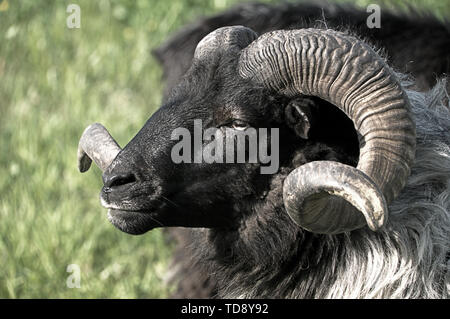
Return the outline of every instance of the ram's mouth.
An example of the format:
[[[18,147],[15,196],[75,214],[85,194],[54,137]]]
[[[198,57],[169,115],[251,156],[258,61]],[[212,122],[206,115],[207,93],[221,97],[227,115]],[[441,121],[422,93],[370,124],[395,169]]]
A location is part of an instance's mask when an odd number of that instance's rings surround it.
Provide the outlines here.
[[[100,199],[101,205],[108,210],[107,216],[109,221],[118,229],[129,234],[139,235],[158,227],[164,227],[165,225],[159,220],[158,216],[161,206],[143,209],[131,209],[125,205],[119,205],[107,202],[101,194]]]
[[[146,210],[136,211],[116,209],[109,208],[107,215],[108,219],[115,227],[124,232],[129,234],[138,235],[145,233],[155,228],[164,226],[157,218],[154,211]]]

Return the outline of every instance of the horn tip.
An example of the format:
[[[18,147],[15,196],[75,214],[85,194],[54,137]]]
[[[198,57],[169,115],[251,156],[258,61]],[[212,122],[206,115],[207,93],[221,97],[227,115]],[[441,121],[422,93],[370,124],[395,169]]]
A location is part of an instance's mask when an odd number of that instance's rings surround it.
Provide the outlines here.
[[[84,173],[84,172],[88,171],[91,165],[92,161],[86,154],[83,154],[85,155],[78,159],[78,169],[80,173]]]

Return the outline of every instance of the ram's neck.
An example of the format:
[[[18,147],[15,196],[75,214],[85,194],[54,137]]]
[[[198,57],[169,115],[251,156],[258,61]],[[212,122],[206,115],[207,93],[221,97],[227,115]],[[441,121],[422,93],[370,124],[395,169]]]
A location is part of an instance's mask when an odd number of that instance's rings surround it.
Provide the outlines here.
[[[449,196],[422,197],[424,179],[429,179],[415,170],[404,192],[391,206],[391,218],[387,227],[377,233],[365,228],[345,234],[330,236],[310,234],[297,227],[289,218],[284,210],[280,193],[274,191],[268,193],[263,202],[257,203],[251,208],[255,211],[243,221],[240,228],[234,231],[224,230],[204,230],[196,233],[197,259],[207,267],[208,273],[213,274],[219,285],[219,295],[223,297],[278,298],[439,298],[445,295],[446,252],[450,228],[444,207],[450,202]],[[420,145],[417,166],[424,165],[438,155],[436,150],[421,151]],[[443,194],[447,190],[441,185],[435,189]],[[442,219],[439,223],[431,222],[435,219]]]
[[[217,240],[223,236],[213,231],[206,231],[204,237],[209,243],[204,242],[201,254],[197,255],[206,266],[209,272],[218,283],[219,296],[229,298],[394,298],[441,298],[445,292],[444,278],[445,274],[445,247],[430,247],[432,242],[427,242],[432,234],[428,231],[414,235],[418,229],[407,229],[383,231],[377,233],[364,229],[347,234],[335,236],[319,236],[295,231],[289,227],[283,231],[277,227],[273,228],[275,221],[260,221],[260,225],[265,223],[273,225],[271,231],[259,232],[232,243],[232,237],[221,238],[229,243],[217,246]],[[424,252],[422,245],[427,246],[428,253]],[[214,242],[214,249],[204,249],[211,246]],[[422,224],[418,227],[424,230],[425,226]]]

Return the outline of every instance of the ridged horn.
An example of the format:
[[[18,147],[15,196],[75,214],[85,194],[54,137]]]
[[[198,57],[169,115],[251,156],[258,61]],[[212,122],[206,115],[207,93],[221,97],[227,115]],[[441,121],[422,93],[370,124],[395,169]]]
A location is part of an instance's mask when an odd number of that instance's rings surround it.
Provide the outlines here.
[[[387,205],[397,196],[406,183],[415,154],[415,125],[410,114],[410,102],[393,72],[382,58],[368,45],[352,36],[331,30],[303,29],[265,33],[241,52],[239,63],[239,73],[242,77],[288,97],[303,95],[316,96],[333,104],[345,113],[353,122],[359,138],[360,154],[357,168],[330,161],[311,162],[295,169],[285,180],[283,194],[284,202],[287,212],[298,225],[313,232],[331,234],[353,230],[367,225],[373,230],[377,230],[387,221],[388,215]]]
[[[103,173],[121,150],[120,146],[116,142],[112,137],[104,126],[98,123],[94,123],[87,127],[84,131],[79,141],[78,148],[78,167],[80,172],[86,172],[90,167],[93,160]]]
[[[210,33],[206,36],[198,43],[194,53],[194,59],[208,59],[216,56],[219,51],[225,52],[231,50],[240,51],[257,38],[257,34],[252,30],[243,26],[230,26],[228,27],[221,27]]]

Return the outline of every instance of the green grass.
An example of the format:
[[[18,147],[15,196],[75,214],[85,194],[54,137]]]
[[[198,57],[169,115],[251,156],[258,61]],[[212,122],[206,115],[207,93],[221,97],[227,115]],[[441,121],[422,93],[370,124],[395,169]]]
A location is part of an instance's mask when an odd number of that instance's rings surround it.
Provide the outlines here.
[[[0,12],[0,291],[0,298],[160,298],[168,296],[169,290],[162,281],[170,260],[171,249],[164,241],[161,231],[156,230],[141,236],[129,236],[115,229],[106,219],[106,210],[100,207],[98,196],[101,185],[101,173],[96,167],[84,174],[77,172],[76,151],[79,137],[85,127],[92,122],[101,122],[109,129],[123,147],[159,105],[162,89],[160,68],[148,52],[163,42],[171,32],[198,16],[216,12],[238,1],[162,0],[117,1],[99,0],[62,1],[10,0],[8,9]],[[78,3],[81,8],[81,29],[67,29],[66,24],[66,8],[69,3]],[[65,270],[70,263],[81,267],[81,289],[70,289],[65,285],[69,274]],[[441,0],[428,0],[418,7],[429,7],[441,16],[448,16],[449,10]],[[373,1],[365,0],[356,2],[362,6]],[[4,0],[0,0],[0,8],[5,8]]]

